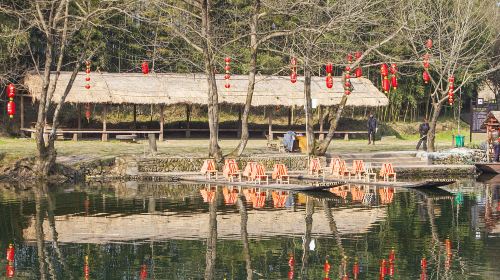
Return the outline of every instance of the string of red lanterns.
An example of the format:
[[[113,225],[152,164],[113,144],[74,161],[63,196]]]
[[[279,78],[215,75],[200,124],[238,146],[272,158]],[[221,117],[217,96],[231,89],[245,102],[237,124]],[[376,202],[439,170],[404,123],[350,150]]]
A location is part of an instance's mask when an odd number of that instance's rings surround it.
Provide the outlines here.
[[[90,70],[91,66],[91,62],[89,61],[87,61],[85,62],[86,66],[86,77],[85,79],[87,83],[86,83],[85,87],[88,91],[91,88],[90,83],[89,83],[91,79],[90,77],[91,69]]]
[[[7,249],[6,257],[7,261],[6,272],[6,276],[9,278],[13,278],[15,274],[15,269],[14,265],[15,257],[15,249],[13,244],[9,244],[9,246]]]
[[[290,256],[290,258],[288,262],[289,270],[288,275],[288,279],[292,280],[294,277],[294,269],[295,261],[293,256]]]
[[[297,81],[297,61],[295,57],[292,57],[290,62],[291,66],[291,70],[290,79],[291,83],[296,83]]]
[[[228,89],[230,88],[230,81],[229,83],[230,75],[230,65],[231,59],[230,57],[226,57],[225,60],[225,77],[224,75],[225,81],[225,88]]]
[[[424,56],[423,60],[424,70],[422,76],[425,84],[428,84],[430,80],[429,70],[430,66],[429,59],[430,61],[430,52],[432,48],[433,44],[432,40],[430,39],[428,39],[426,43],[426,53]]]
[[[355,75],[357,79],[358,78],[362,77],[362,70],[361,66],[358,66],[355,71]],[[359,60],[361,58],[362,54],[360,51],[357,51],[355,54],[356,61],[357,60]]]
[[[455,79],[453,75],[452,74],[449,78],[449,83],[448,98],[448,102],[450,106],[452,106],[454,101],[454,85]]]
[[[391,84],[393,89],[396,90],[397,90],[398,85],[397,76],[396,77],[397,71],[397,66],[394,62],[392,65],[391,63],[390,73],[391,71]]]
[[[14,101],[14,98],[16,93],[16,89],[14,85],[12,83],[7,86],[7,96],[9,100],[7,104],[7,113],[11,119],[13,118],[16,112],[16,105]]]
[[[143,61],[142,66],[141,64],[142,72],[145,75],[149,74],[149,65],[147,61]]]
[[[344,94],[346,95],[351,95],[352,85],[350,81],[351,76],[350,73],[351,69],[350,64],[352,64],[352,55],[350,52],[347,56],[348,65],[345,67],[344,80]]]
[[[388,68],[387,64],[383,63],[380,68],[382,79],[382,87],[383,91],[387,94],[389,92],[390,88],[390,83],[388,77]]]
[[[332,75],[333,69],[333,65],[330,63],[326,65],[326,73],[327,71],[326,84],[327,88],[331,89],[333,86],[333,79]]]

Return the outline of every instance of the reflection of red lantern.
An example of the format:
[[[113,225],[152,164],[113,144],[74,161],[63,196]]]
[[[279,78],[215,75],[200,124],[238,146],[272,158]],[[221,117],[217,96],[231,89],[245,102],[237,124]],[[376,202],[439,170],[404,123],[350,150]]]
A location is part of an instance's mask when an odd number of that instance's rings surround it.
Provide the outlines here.
[[[89,267],[88,256],[85,256],[84,267],[84,276],[86,280],[89,279],[90,271]]]
[[[388,273],[391,277],[394,276],[395,268],[394,269],[394,264],[393,262],[389,262],[389,266]]]
[[[356,260],[353,266],[353,271],[354,279],[357,279],[358,276],[360,271],[359,265],[357,261]]]
[[[145,76],[146,75],[149,73],[149,66],[147,61],[144,61],[141,66],[142,70],[142,72]]]
[[[428,72],[426,71],[428,70],[424,70],[423,73],[423,77],[422,75],[425,84],[428,84],[430,80],[430,76]]]
[[[7,250],[7,259],[9,262],[13,262],[15,257],[15,250],[13,244],[9,244],[9,246]]]
[[[142,280],[146,279],[148,274],[147,270],[147,266],[146,265],[142,265],[141,267],[140,276],[140,280]]]
[[[6,267],[6,276],[9,278],[13,278],[15,275],[15,270],[14,266],[10,263],[8,263]]]
[[[290,258],[288,262],[289,267],[288,278],[289,280],[290,278],[290,280],[294,278],[294,267],[295,261],[293,256],[290,256]]]
[[[425,270],[427,267],[427,261],[425,257],[424,256],[421,260],[421,268]]]
[[[329,260],[326,260],[324,266],[324,272],[328,275],[329,272],[331,268],[331,266],[328,261]]]
[[[384,258],[382,261],[381,259],[380,268],[380,277],[383,278],[384,278],[387,273],[386,262],[386,261]]]
[[[390,262],[394,262],[395,260],[395,250],[393,249],[391,249],[389,256],[389,260]]]
[[[8,100],[7,107],[7,113],[11,119],[12,118],[13,118],[16,112],[16,107],[15,103],[11,100],[9,102]]]
[[[296,83],[297,81],[297,61],[295,57],[292,57],[291,60],[290,65],[291,63],[291,72],[290,79],[291,83]]]

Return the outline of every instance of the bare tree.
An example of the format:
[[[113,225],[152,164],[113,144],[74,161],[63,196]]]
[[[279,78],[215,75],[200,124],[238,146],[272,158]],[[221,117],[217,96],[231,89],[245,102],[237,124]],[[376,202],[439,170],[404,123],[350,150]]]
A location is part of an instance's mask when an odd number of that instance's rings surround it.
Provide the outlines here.
[[[428,135],[428,147],[430,152],[435,151],[435,138],[436,128],[442,108],[449,103],[449,78],[454,76],[455,80],[453,91],[454,94],[461,90],[464,86],[471,82],[483,79],[489,74],[499,69],[498,59],[494,65],[487,65],[490,58],[488,54],[499,34],[494,27],[498,24],[499,14],[495,1],[465,0],[419,0],[411,2],[411,9],[407,9],[409,26],[405,34],[414,54],[423,66],[423,56],[426,51],[425,42],[430,39],[434,42],[428,51],[430,55],[429,61],[430,67],[428,72],[430,76],[432,110],[430,117],[430,129]]]
[[[42,88],[37,112],[36,135],[36,142],[38,151],[35,170],[40,177],[47,177],[55,165],[56,153],[54,144],[56,137],[56,131],[59,125],[59,116],[66,97],[70,91],[83,61],[92,57],[97,49],[89,50],[89,44],[93,29],[103,25],[108,16],[126,6],[126,1],[106,0],[94,2],[83,0],[35,0],[21,3],[14,1],[2,1],[0,5],[0,12],[16,18],[19,22],[19,31],[31,32],[35,31],[42,36],[38,39],[44,42],[44,52],[41,59],[41,65],[38,65],[37,60],[33,58],[35,68],[42,78]],[[47,118],[53,104],[52,98],[58,83],[58,79],[63,68],[72,69],[72,75],[61,99],[55,107],[50,132],[46,131]],[[68,48],[69,44],[80,44],[84,46],[71,57]],[[48,132],[48,139],[43,137]]]

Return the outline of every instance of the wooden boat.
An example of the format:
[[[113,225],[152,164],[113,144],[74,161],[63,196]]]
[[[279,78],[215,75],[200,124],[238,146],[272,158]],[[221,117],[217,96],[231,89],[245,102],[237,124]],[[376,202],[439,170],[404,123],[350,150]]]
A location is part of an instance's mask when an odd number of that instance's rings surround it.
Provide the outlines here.
[[[482,173],[499,174],[500,174],[500,163],[475,163],[476,168],[480,170]]]

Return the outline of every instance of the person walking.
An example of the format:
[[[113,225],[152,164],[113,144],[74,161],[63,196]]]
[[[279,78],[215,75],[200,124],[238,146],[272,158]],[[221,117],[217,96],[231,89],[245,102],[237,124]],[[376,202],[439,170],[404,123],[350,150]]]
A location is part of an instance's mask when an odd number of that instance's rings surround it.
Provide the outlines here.
[[[369,142],[368,145],[373,143],[373,146],[375,143],[375,135],[377,128],[377,121],[373,114],[374,113],[370,113],[367,123],[368,133]]]
[[[426,151],[427,151],[427,135],[430,128],[427,118],[424,118],[423,121],[424,122],[420,124],[419,128],[420,138],[416,147],[417,152],[422,144],[423,144],[423,150]]]

